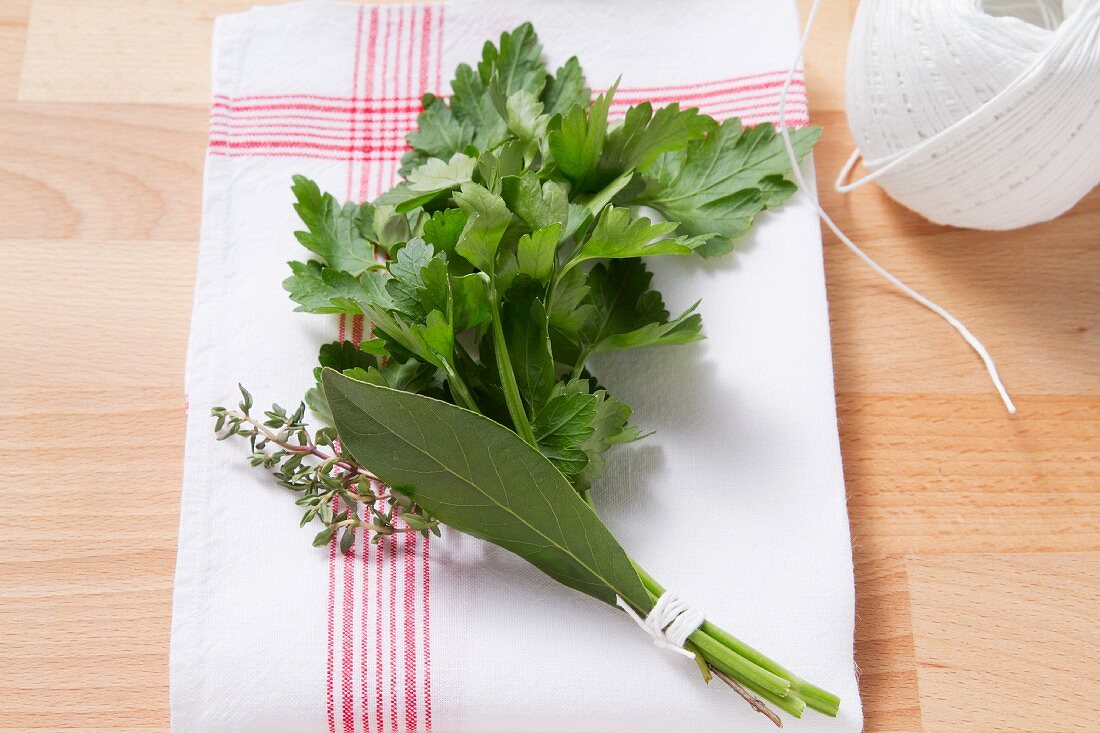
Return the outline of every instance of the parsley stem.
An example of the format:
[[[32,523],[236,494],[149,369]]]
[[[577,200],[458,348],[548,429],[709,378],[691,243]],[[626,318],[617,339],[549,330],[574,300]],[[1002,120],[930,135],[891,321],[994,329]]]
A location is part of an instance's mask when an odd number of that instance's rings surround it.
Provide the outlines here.
[[[582,348],[578,357],[571,371],[570,378],[575,379],[579,378],[585,367],[587,362],[591,355],[588,348]]]
[[[796,695],[804,700],[809,707],[824,714],[835,717],[838,712],[840,700],[834,695],[803,680],[763,654],[711,623],[705,621],[701,629],[727,647],[745,658],[770,671],[791,681],[791,689]]]
[[[824,714],[835,717],[838,713],[840,701],[838,697],[802,679],[760,652],[709,621],[704,621],[699,631],[750,663],[779,677],[789,680],[791,693],[813,709]],[[652,595],[659,597],[665,590],[635,562],[635,568],[643,584]],[[770,699],[764,690],[749,684],[750,687],[778,706],[783,707],[779,701]]]
[[[806,705],[797,696],[792,694],[788,680],[772,674],[761,668],[727,648],[718,641],[699,629],[692,634],[689,638],[703,654],[709,664],[792,715],[800,717]]]
[[[789,674],[777,674],[752,659],[745,657],[737,650],[711,635],[711,630],[717,628],[705,621],[701,628],[689,636],[689,640],[701,651],[707,663],[796,717],[800,717],[807,704],[795,694],[791,694],[791,684]],[[665,591],[648,573],[631,559],[632,564],[652,602],[656,602]],[[721,632],[729,639],[752,651],[778,669],[782,668],[746,645],[742,644],[729,634]],[[582,498],[595,510],[594,505],[588,493],[583,493]]]
[[[702,656],[706,663],[722,674],[731,678],[737,683],[750,689],[778,707],[796,717],[800,717],[806,705],[801,699],[791,693],[788,679],[772,673],[728,648],[701,627],[689,637],[689,641]],[[653,604],[664,593],[664,589],[636,563],[632,562]]]
[[[516,378],[513,371],[507,345],[503,331],[499,301],[494,278],[490,278],[488,298],[490,306],[494,349],[498,371],[501,379],[501,384],[509,414],[515,427],[517,434],[533,447],[537,447],[535,437],[523,405]]]
[[[456,369],[446,362],[444,362],[444,370],[447,375],[450,388],[453,394],[467,409],[480,414],[480,411],[472,395],[462,379],[458,374]]]

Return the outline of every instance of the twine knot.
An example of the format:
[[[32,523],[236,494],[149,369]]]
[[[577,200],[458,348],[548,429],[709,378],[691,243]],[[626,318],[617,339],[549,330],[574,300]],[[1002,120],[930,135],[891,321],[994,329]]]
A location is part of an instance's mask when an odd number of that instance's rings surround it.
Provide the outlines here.
[[[627,603],[620,597],[616,596],[616,604],[621,608],[648,634],[652,637],[655,645],[675,652],[690,658],[694,657],[693,653],[684,648],[684,644],[690,635],[699,628],[705,619],[704,613],[690,605],[671,592],[665,591],[644,619]]]

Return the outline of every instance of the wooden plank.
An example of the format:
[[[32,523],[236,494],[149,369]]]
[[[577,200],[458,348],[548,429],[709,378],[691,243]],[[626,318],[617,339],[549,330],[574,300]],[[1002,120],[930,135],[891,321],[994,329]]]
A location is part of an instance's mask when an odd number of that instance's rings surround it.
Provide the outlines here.
[[[209,97],[209,51],[213,18],[218,14],[246,9],[254,3],[249,0],[220,0],[197,3],[179,0],[150,3],[137,0],[35,0],[31,12],[19,100],[34,101],[206,105]]]
[[[3,391],[25,396],[29,389],[48,393],[61,376],[71,377],[126,400],[125,391],[140,388],[181,389],[197,252],[194,241],[130,241],[80,242],[28,240],[0,244],[2,261],[20,263],[20,276],[6,284],[6,348],[0,350],[0,374],[21,374],[17,385],[8,383]],[[93,419],[94,415],[82,410],[81,419]]]
[[[905,733],[922,730],[920,703],[917,686],[913,632],[909,611],[909,587],[904,558],[886,554],[876,546],[874,537],[857,534],[853,536],[856,583],[856,629],[855,650],[865,722],[865,733]]]
[[[0,517],[0,730],[165,730],[167,726],[167,646],[182,464],[178,447],[183,438],[184,404],[178,385],[150,389],[135,382],[130,387],[100,388],[95,370],[80,363],[79,352],[67,352],[66,373],[87,375],[73,385],[5,388],[0,410],[4,423],[18,425],[21,439],[35,447],[34,460],[8,462],[4,469],[4,490],[12,508]]]
[[[842,446],[854,535],[874,538],[874,553],[900,554],[918,553],[1087,551],[1100,548],[1100,399],[1069,396],[1030,398],[1017,418],[1006,419],[999,404],[985,396],[960,396],[843,394],[840,398]]]
[[[257,5],[278,4],[279,0],[160,0],[156,2],[137,0],[33,0],[19,100],[46,101],[191,105],[205,108],[209,104],[210,88],[209,70],[210,44],[214,18],[221,14],[243,11]]]
[[[1059,554],[961,555],[910,558],[907,562],[923,723],[929,731],[964,730],[1042,732],[1095,731],[1100,715],[1100,703],[1093,692],[1100,659],[1100,552]]]
[[[0,5],[0,102],[14,100],[18,92],[24,55],[30,0],[10,0]]]
[[[197,241],[201,200],[202,161],[206,143],[207,110],[135,106],[10,103],[0,105],[0,210],[5,212],[1,237],[7,240],[20,239],[96,242],[127,240]]]
[[[1091,275],[1100,271],[1100,191],[1096,191],[1058,220],[1008,233],[964,230],[933,224],[891,202],[881,190],[871,186],[844,197],[833,190],[833,179],[853,146],[842,114],[827,112],[813,116],[828,132],[815,153],[822,204],[845,232],[883,267],[957,316],[982,340],[996,361],[1006,384],[1024,407],[1030,395],[1100,395],[1100,278]],[[838,392],[881,392],[987,395],[992,404],[1000,404],[978,357],[942,319],[910,300],[863,264],[826,229],[824,243]]]

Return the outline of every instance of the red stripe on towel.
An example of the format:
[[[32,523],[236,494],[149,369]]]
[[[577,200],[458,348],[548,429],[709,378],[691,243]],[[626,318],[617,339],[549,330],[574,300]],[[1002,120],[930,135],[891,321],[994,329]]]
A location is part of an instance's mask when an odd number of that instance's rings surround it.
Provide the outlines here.
[[[676,85],[622,87],[621,92],[670,92],[681,91],[688,93],[721,85],[729,86],[752,80],[774,80],[777,76],[781,83],[787,73],[783,70]],[[355,104],[347,97],[301,93],[288,94],[270,94],[237,96],[221,94],[214,95],[215,101],[233,105],[251,102],[269,102],[273,100],[309,100],[342,103],[347,107]],[[371,100],[379,103],[418,102],[421,96],[415,95],[402,97],[394,95],[384,100]],[[794,78],[794,85],[803,81],[803,72],[797,71]],[[437,75],[435,87],[442,92],[442,77]],[[449,96],[444,93],[437,96]]]
[[[317,113],[329,113],[343,115],[369,114],[374,113],[388,114],[405,112],[414,114],[420,110],[419,99],[408,102],[395,102],[391,100],[374,100],[368,103],[358,104],[318,104],[313,102],[297,103],[287,102],[264,104],[241,104],[214,100],[212,107],[216,110],[223,110],[234,113],[245,112],[274,112],[278,113],[302,111]]]
[[[376,601],[375,646],[375,681],[376,692],[375,697],[376,733],[383,733],[383,716],[384,692],[382,688],[383,676],[383,650],[382,646],[383,634],[381,594],[384,562],[384,540],[374,545],[376,560]]]
[[[377,59],[379,20],[379,9],[374,5],[371,9],[371,18],[367,52],[368,59],[364,83],[365,95],[369,100],[375,97],[375,78]],[[368,122],[365,143],[381,141],[389,130],[379,130],[377,126]],[[368,199],[367,183],[368,177],[361,170],[359,192],[358,199],[363,200]]]
[[[343,574],[341,665],[341,715],[344,733],[354,733],[355,729],[353,675],[354,650],[353,645],[353,618],[355,591],[355,560],[354,547],[343,556],[342,570]],[[333,542],[338,541],[334,535]]]
[[[397,537],[392,535],[386,539],[389,551],[387,560],[388,564],[390,585],[389,592],[389,675],[391,730],[395,732],[399,730],[397,684],[397,583]]]
[[[420,77],[419,80],[418,90],[422,91],[428,88],[429,63],[431,40],[432,8],[430,5],[424,7],[423,12],[419,66]]]
[[[343,555],[342,569],[341,632],[341,719],[344,733],[355,733],[353,674],[354,657],[353,640],[353,620],[355,589],[355,555],[349,552]],[[364,8],[360,6],[357,12],[355,40],[355,49],[352,67],[352,91],[353,99],[358,97],[359,91],[358,83],[362,41]],[[351,195],[354,165],[349,163],[347,173],[345,198]],[[339,325],[340,339],[343,340],[346,329],[346,318],[342,317]],[[357,118],[353,115],[351,122],[351,128],[353,139],[357,128]],[[334,547],[339,540],[338,533],[334,533],[332,541]],[[347,506],[347,511],[353,511],[355,507]]]
[[[357,17],[355,48],[353,63],[353,88],[352,97],[357,105],[359,94],[359,70],[362,42],[364,7],[360,6],[358,10]],[[351,138],[353,142],[357,139],[358,127],[358,114],[353,112],[351,119]],[[355,166],[348,165],[346,187],[348,198],[351,194],[353,173]]]
[[[417,590],[416,586],[417,534],[408,533],[403,536],[404,586],[404,632],[403,636],[404,652],[404,694],[406,731],[418,731],[417,688],[417,676],[418,664],[416,644],[416,618]]]
[[[431,542],[430,537],[424,540],[422,553],[423,575],[422,593],[423,659],[423,689],[424,711],[424,727],[425,733],[432,733],[431,679],[430,628],[431,613],[430,608],[430,546]]]
[[[352,155],[323,152],[311,152],[307,147],[299,152],[289,153],[284,150],[280,151],[260,150],[234,151],[214,150],[208,151],[209,156],[224,158],[273,158],[303,160],[324,160],[348,162],[387,162],[392,161],[392,156],[376,155]]]
[[[640,92],[636,89],[624,89],[616,94],[613,101],[619,104],[638,104],[648,101],[655,104],[682,103],[732,96],[737,96],[754,92],[760,92],[782,88],[784,81],[780,80],[694,92],[683,92],[675,90],[666,90],[661,93]],[[802,87],[804,83],[800,80],[793,80],[791,89]]]
[[[327,617],[327,640],[328,644],[327,657],[326,701],[327,707],[327,718],[329,733],[335,733],[334,683],[334,653],[335,597],[336,545],[335,541],[330,543],[329,554],[328,612]]]
[[[360,146],[311,143],[292,140],[227,141],[214,140],[209,144],[215,148],[221,147],[231,149],[285,149],[292,150],[301,149],[333,152],[347,154],[344,159],[350,160],[351,155],[357,153],[364,154],[383,152],[400,155],[407,151],[410,147],[399,145],[373,146],[367,145]]]

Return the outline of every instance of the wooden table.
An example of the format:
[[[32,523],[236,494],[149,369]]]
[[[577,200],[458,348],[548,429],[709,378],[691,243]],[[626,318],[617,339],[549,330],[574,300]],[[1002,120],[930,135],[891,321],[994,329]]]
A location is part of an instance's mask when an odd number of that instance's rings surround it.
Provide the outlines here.
[[[194,274],[207,117],[210,22],[215,14],[247,8],[254,0],[1,0],[0,7],[0,237],[5,270],[0,295],[0,416],[6,431],[0,482],[0,730],[162,731],[168,724],[167,654],[184,416],[182,376]],[[807,64],[813,119],[827,130],[816,154],[824,205],[883,265],[964,319],[994,353],[1021,412],[1010,418],[994,395],[975,356],[939,319],[894,292],[827,235],[825,245],[839,414],[855,549],[858,603],[857,652],[868,731],[1100,731],[1100,376],[1100,191],[1055,222],[1012,233],[980,233],[933,226],[894,204],[873,186],[844,199],[831,191],[831,179],[852,146],[843,115],[843,62],[855,0],[825,3]]]

